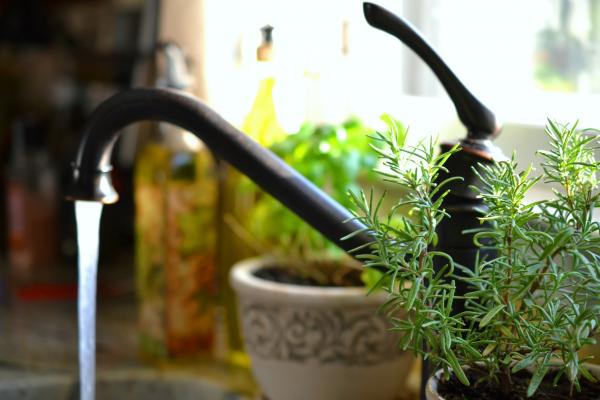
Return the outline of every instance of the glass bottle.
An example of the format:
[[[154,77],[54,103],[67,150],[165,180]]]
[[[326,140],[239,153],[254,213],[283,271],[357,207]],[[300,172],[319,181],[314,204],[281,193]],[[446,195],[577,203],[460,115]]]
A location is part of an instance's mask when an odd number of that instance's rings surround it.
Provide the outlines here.
[[[215,338],[216,268],[217,216],[218,187],[216,164],[210,151],[192,134],[167,124],[158,124],[138,156],[135,175],[136,235],[136,283],[139,302],[139,317],[140,339],[142,355],[151,358],[185,358],[199,356],[210,356],[214,349]],[[177,46],[170,44],[164,48],[165,56],[164,72],[158,82],[159,86],[181,89],[188,87],[191,81],[186,73],[183,55]]]
[[[11,277],[20,284],[30,283],[36,280],[47,278],[49,267],[54,266],[58,257],[57,224],[57,179],[55,167],[51,160],[46,137],[42,124],[29,114],[18,118],[13,125],[12,152],[8,169],[6,194],[8,241],[8,259],[10,266]]]
[[[262,196],[260,189],[247,178],[231,167],[227,165],[223,166],[224,174],[222,193],[222,217],[220,222],[219,243],[219,284],[222,295],[220,300],[222,314],[220,318],[225,327],[226,341],[223,357],[234,364],[243,366],[248,364],[248,359],[244,352],[238,324],[237,306],[234,294],[228,282],[231,266],[240,260],[260,254],[260,244],[254,241],[248,230],[248,218],[258,196]],[[261,29],[263,40],[257,50],[257,60],[259,75],[258,90],[250,110],[243,122],[241,130],[266,148],[284,137],[285,133],[278,120],[273,95],[276,80],[273,68],[273,27],[267,25]]]

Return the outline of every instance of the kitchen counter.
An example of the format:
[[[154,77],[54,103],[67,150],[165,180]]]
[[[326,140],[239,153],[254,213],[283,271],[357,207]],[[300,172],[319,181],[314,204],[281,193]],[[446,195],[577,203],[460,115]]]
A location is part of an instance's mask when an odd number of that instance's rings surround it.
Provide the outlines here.
[[[78,364],[78,346],[76,286],[76,269],[74,265],[65,276],[55,277],[49,286],[54,290],[35,290],[11,287],[9,301],[0,301],[0,389],[11,382],[19,382],[26,388],[32,381],[37,384],[62,382],[71,384],[77,378]],[[99,270],[99,291],[97,317],[97,366],[99,378],[115,372],[111,377],[113,381],[133,376],[137,379],[145,379],[149,376],[155,376],[158,380],[174,377],[188,381],[197,380],[214,382],[232,392],[253,395],[257,390],[250,373],[247,369],[231,367],[208,359],[193,359],[175,362],[148,363],[143,361],[138,354],[137,308],[133,285],[133,264],[130,257],[125,257],[117,265],[101,266]],[[35,289],[41,287],[36,282]]]

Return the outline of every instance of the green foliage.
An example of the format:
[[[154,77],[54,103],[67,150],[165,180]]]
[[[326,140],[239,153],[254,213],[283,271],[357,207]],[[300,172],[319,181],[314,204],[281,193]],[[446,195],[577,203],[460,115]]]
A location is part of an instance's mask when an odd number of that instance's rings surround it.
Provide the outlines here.
[[[549,120],[546,130],[552,150],[537,152],[543,159],[543,175],[537,178],[531,177],[532,167],[520,172],[514,159],[479,166],[475,171],[484,185],[475,189],[486,208],[481,217],[482,227],[473,231],[475,243],[483,250],[493,250],[495,258],[480,257],[474,266],[462,266],[454,263],[449,255],[436,250],[435,228],[447,214],[442,207],[447,182],[438,182],[438,175],[448,157],[458,149],[435,156],[435,142],[424,141],[413,147],[400,147],[395,133],[377,134],[375,148],[386,167],[378,172],[386,179],[402,187],[407,193],[383,220],[379,215],[381,200],[377,201],[363,193],[352,197],[358,209],[355,217],[369,228],[374,239],[370,253],[361,255],[367,267],[385,269],[385,278],[379,281],[390,294],[386,307],[395,330],[402,334],[400,341],[402,347],[423,355],[444,370],[446,379],[452,372],[465,386],[470,384],[461,366],[487,370],[490,379],[510,382],[510,374],[528,367],[534,372],[526,395],[532,396],[549,370],[558,370],[558,377],[567,376],[572,389],[579,389],[579,377],[591,378],[578,355],[580,347],[594,342],[593,335],[600,321],[600,304],[597,300],[600,290],[600,224],[592,219],[592,212],[599,204],[596,175],[600,166],[593,156],[597,136],[576,131],[576,126],[561,126]],[[540,180],[555,186],[553,199],[532,203],[526,203],[526,195]],[[412,219],[397,216],[397,208],[404,203],[411,206]],[[455,289],[459,280],[466,284],[467,292],[458,297]],[[458,313],[452,311],[456,300],[464,301],[464,310]],[[401,319],[394,317],[399,309],[410,311]]]
[[[304,124],[298,132],[273,145],[271,149],[297,171],[317,186],[323,189],[333,198],[348,208],[351,204],[346,194],[350,190],[359,190],[359,179],[373,179],[372,171],[377,161],[377,157],[369,151],[369,141],[367,136],[371,131],[354,118],[341,125],[324,125]],[[271,197],[266,195],[258,200],[252,212],[250,231],[257,240],[272,253],[280,252],[288,258],[309,262],[325,258],[338,258],[343,256],[342,251],[294,214]]]

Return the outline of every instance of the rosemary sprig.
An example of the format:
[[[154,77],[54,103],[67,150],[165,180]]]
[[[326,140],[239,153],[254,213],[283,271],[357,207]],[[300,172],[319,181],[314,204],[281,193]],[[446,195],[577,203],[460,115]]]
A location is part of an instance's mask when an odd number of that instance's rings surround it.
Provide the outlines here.
[[[404,194],[384,218],[381,214],[382,198],[375,200],[372,193],[353,194],[352,199],[357,209],[356,218],[368,227],[374,241],[368,252],[361,255],[366,267],[384,268],[385,272],[377,282],[390,294],[385,306],[394,330],[401,334],[400,346],[422,355],[444,370],[446,379],[452,372],[465,385],[471,384],[461,366],[487,370],[490,379],[510,382],[512,374],[527,367],[534,371],[526,394],[532,397],[549,370],[557,370],[556,379],[566,375],[573,390],[580,390],[580,376],[592,379],[577,353],[584,345],[594,343],[593,336],[600,321],[600,303],[596,300],[600,291],[600,224],[593,219],[593,211],[599,204],[597,176],[600,165],[594,157],[597,135],[576,130],[576,125],[561,125],[549,120],[546,130],[551,150],[537,152],[543,159],[543,175],[534,178],[532,166],[520,171],[515,159],[479,166],[475,171],[483,185],[474,189],[486,208],[481,228],[470,231],[479,247],[498,255],[492,259],[479,258],[474,266],[457,266],[449,255],[435,248],[437,243],[436,228],[448,215],[442,207],[448,181],[437,182],[446,160],[460,149],[456,147],[436,156],[436,142],[432,139],[421,141],[415,146],[405,146],[405,132],[398,130],[391,119],[389,132],[375,134],[373,147],[381,159],[381,168],[376,171],[386,180],[398,186]],[[554,198],[532,203],[527,202],[527,194],[540,180],[554,186]],[[465,282],[468,288],[462,297],[464,311],[453,314],[453,303],[458,297],[455,292],[458,280]],[[403,319],[396,316],[399,309],[408,311]],[[408,207],[408,215],[398,212]]]

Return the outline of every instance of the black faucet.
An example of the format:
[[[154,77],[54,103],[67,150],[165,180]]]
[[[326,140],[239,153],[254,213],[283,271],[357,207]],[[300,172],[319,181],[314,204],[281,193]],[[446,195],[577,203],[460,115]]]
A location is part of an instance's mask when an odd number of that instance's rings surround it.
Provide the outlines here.
[[[221,159],[227,161],[332,241],[347,251],[371,243],[367,231],[346,240],[340,238],[366,227],[352,219],[352,214],[296,172],[270,151],[262,147],[230,124],[199,100],[182,92],[165,89],[133,89],[115,95],[99,106],[87,123],[72,169],[71,183],[66,197],[73,200],[98,201],[109,204],[117,201],[118,195],[112,185],[110,177],[112,150],[122,128],[138,121],[151,120],[171,123],[195,134]],[[462,176],[465,180],[451,184],[452,193],[446,197],[445,205],[454,222],[440,226],[438,246],[453,255],[452,248],[476,250],[471,240],[459,233],[479,222],[476,217],[482,205],[468,185],[478,185],[478,179],[471,169],[479,164],[504,158],[501,151],[490,142],[501,131],[493,113],[473,96],[426,41],[411,25],[380,6],[364,2],[364,15],[369,24],[387,32],[398,38],[416,52],[434,72],[453,101],[460,119],[467,128],[467,137],[459,142],[462,150],[449,159],[446,165],[451,176]],[[442,149],[449,148],[453,143],[442,143]],[[458,252],[457,262],[463,258]]]
[[[332,241],[347,251],[369,244],[370,239],[366,231],[346,240],[340,240],[345,236],[363,229],[363,225],[352,219],[352,214],[303,177],[270,151],[262,147],[230,124],[199,100],[182,92],[165,89],[133,89],[115,95],[100,105],[95,111],[86,125],[72,169],[66,197],[71,200],[97,201],[109,204],[118,201],[118,195],[112,184],[110,175],[112,150],[121,129],[132,123],[145,120],[167,122],[178,126],[194,134],[204,142],[218,158],[227,162],[246,175],[262,188]]]
[[[232,165],[329,239],[346,251],[370,245],[371,239],[364,225],[352,219],[352,214],[296,172],[270,151],[262,147],[227,122],[199,100],[181,92],[163,89],[133,89],[116,95],[106,101],[94,112],[87,125],[73,166],[70,186],[67,195],[70,199],[112,203],[119,199],[110,178],[112,148],[122,128],[135,122],[149,120],[172,123],[198,136],[216,156]],[[490,141],[501,132],[493,113],[471,94],[422,36],[409,24],[380,6],[364,2],[364,15],[369,24],[398,38],[419,55],[434,72],[453,101],[460,119],[467,129],[466,138],[459,141],[462,150],[450,158],[446,164],[449,176],[462,176],[464,180],[452,182],[451,193],[445,199],[444,206],[451,218],[438,227],[438,248],[451,255],[456,262],[466,266],[474,265],[478,250],[470,236],[461,234],[466,229],[481,226],[478,217],[483,205],[469,186],[481,185],[473,171],[480,163],[487,163],[506,158]],[[341,238],[357,231],[361,232],[347,240]],[[454,143],[442,143],[442,149],[449,149]],[[448,176],[440,176],[441,181]]]
[[[67,197],[73,200],[85,200],[112,203],[118,200],[118,195],[112,185],[110,175],[112,149],[121,129],[130,124],[144,120],[151,120],[172,123],[198,136],[216,156],[234,166],[329,239],[347,251],[360,247],[367,247],[371,240],[365,226],[352,218],[352,214],[296,172],[275,155],[235,128],[199,100],[182,92],[165,89],[133,89],[115,95],[99,106],[88,122],[74,163]],[[478,217],[483,205],[469,186],[481,185],[472,169],[480,164],[506,158],[490,140],[499,134],[500,128],[493,113],[471,94],[422,36],[407,22],[380,6],[364,2],[364,15],[369,24],[398,38],[416,52],[434,72],[453,101],[460,119],[467,128],[466,138],[459,141],[462,150],[447,160],[448,173],[440,175],[441,181],[449,176],[460,176],[464,179],[450,184],[451,193],[445,198],[444,206],[451,217],[438,227],[438,248],[451,255],[456,262],[466,266],[473,265],[478,249],[473,243],[471,236],[461,234],[466,229],[481,226]],[[357,231],[362,232],[346,240],[341,238]],[[442,149],[449,149],[455,143],[442,143]]]

